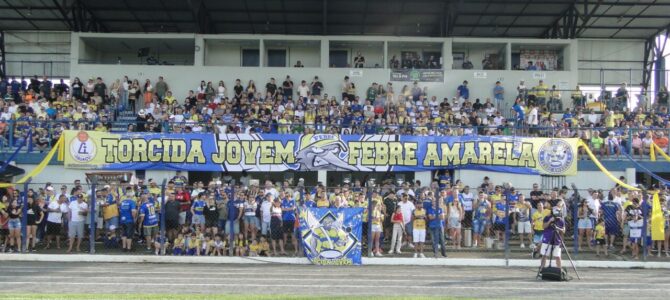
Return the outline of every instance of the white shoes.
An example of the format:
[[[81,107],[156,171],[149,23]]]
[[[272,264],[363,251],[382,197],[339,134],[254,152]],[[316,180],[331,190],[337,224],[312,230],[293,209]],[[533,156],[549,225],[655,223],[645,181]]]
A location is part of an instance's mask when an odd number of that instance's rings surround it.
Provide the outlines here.
[[[418,253],[414,253],[413,258],[418,258]]]
[[[382,252],[377,252],[376,255],[378,257],[382,257],[384,256],[380,253]]]
[[[400,250],[396,250],[395,253],[398,254],[402,254],[402,252]]]
[[[414,244],[410,243],[407,245],[412,249],[414,249]]]
[[[520,246],[521,249],[522,247],[522,249],[526,247],[525,244],[522,243]]]
[[[426,258],[424,254],[422,253],[419,254],[420,258]]]
[[[390,250],[389,249],[388,254],[393,254],[394,252],[394,250]]]

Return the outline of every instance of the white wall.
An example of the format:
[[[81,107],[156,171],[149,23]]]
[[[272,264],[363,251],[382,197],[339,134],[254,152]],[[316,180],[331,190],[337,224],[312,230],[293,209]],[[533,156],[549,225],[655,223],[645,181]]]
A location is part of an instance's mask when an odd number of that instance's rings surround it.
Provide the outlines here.
[[[618,84],[622,82],[632,83],[637,86],[642,80],[642,72],[644,56],[644,40],[578,40],[579,49],[578,52],[579,68],[584,69],[588,68],[597,69],[637,69],[632,72],[624,71],[605,71],[605,82],[608,84]],[[600,71],[596,70],[579,70],[579,77],[580,84],[599,84],[600,80]]]
[[[8,53],[5,57],[6,61],[7,74],[10,76],[30,76],[37,75],[41,77],[42,75],[61,77],[66,77],[69,75],[70,45],[71,34],[68,32],[47,32],[25,31],[7,31],[5,34],[5,51]],[[54,60],[53,64],[47,63]]]
[[[242,50],[248,48],[244,48],[237,44],[233,43],[229,44],[223,43],[205,43],[205,65],[210,66],[232,66],[237,67],[241,66],[242,56]]]
[[[287,67],[293,67],[299,59],[305,67],[315,67],[317,68],[321,66],[320,57],[320,47],[287,47]]]

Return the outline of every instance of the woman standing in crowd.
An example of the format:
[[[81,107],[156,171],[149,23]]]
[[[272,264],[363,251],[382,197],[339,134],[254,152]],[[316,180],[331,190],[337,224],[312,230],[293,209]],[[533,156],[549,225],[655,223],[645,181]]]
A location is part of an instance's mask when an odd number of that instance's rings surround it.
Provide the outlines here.
[[[204,210],[205,220],[206,233],[215,236],[218,234],[218,228],[219,212],[213,195],[210,193],[207,197],[206,205]]]
[[[256,216],[256,212],[258,207],[258,203],[256,201],[256,192],[252,192],[248,195],[244,205],[244,233],[247,238],[251,237],[251,240],[256,240],[256,235],[259,225],[258,219]]]
[[[143,87],[144,95],[143,93],[144,107],[145,107],[151,103],[153,98],[153,92],[154,88],[152,84],[150,79],[146,79],[145,83]]]
[[[380,257],[384,255],[382,255],[381,243],[380,238],[383,231],[382,225],[383,219],[382,206],[379,201],[374,201],[373,203],[372,216],[371,214],[372,220],[372,251],[373,255]]]
[[[20,252],[22,240],[21,239],[21,208],[17,199],[12,199],[8,208],[7,209],[8,218],[9,240],[9,252]]]
[[[578,251],[582,252],[582,248],[583,240],[585,239],[589,249],[593,249],[590,239],[592,235],[592,230],[594,225],[591,219],[592,212],[591,211],[586,200],[581,200],[578,210]]]
[[[461,223],[463,219],[464,213],[463,208],[461,203],[458,199],[454,199],[447,207],[447,212],[449,228],[450,236],[455,248],[460,250],[461,234]]]
[[[277,257],[277,243],[279,243],[280,253],[285,256],[284,243],[283,244],[282,222],[282,212],[281,203],[279,199],[274,199],[273,205],[271,209],[271,218],[270,227],[272,242],[273,255]]]
[[[131,108],[133,112],[138,112],[141,108],[140,101],[137,100],[141,97],[138,96],[141,94],[139,85],[139,81],[137,79],[133,80],[131,85],[128,91],[129,108]]]
[[[78,77],[75,77],[72,84],[72,98],[79,99],[83,98],[82,97],[83,84],[82,83]]]
[[[36,196],[33,191],[32,195],[27,198],[28,202],[27,213],[27,244],[26,242],[27,250],[34,252],[36,251],[35,247],[37,236],[36,237],[38,224],[42,222],[44,215],[42,209],[38,203],[38,201],[35,201],[34,198]]]

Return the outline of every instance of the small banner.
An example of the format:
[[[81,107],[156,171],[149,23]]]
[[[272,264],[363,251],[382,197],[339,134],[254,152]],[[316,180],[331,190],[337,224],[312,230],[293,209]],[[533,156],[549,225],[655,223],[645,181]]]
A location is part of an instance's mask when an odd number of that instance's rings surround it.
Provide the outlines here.
[[[319,265],[361,265],[361,254],[362,248],[361,244],[363,208],[344,208],[338,209],[316,208],[308,208],[300,211],[299,218],[301,239],[306,257],[314,264]]]
[[[428,82],[444,82],[444,71],[437,69],[392,69],[390,75],[390,81],[406,81],[413,82],[411,81]]]

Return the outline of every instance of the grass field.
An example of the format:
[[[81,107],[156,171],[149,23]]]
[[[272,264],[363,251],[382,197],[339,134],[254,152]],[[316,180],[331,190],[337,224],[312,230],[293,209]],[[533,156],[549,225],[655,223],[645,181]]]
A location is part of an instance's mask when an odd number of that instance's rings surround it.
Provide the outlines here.
[[[98,295],[92,294],[0,294],[0,299],[27,300],[85,300],[118,300],[122,299],[126,300],[155,300],[168,299],[201,300],[297,300],[305,300],[309,299],[324,300],[348,300],[352,299],[379,300],[384,300],[388,299],[395,300],[443,299],[455,299],[457,298],[435,297],[406,297],[372,296],[303,296],[281,295],[204,295],[182,294],[143,294],[138,295],[124,294],[102,294]]]

